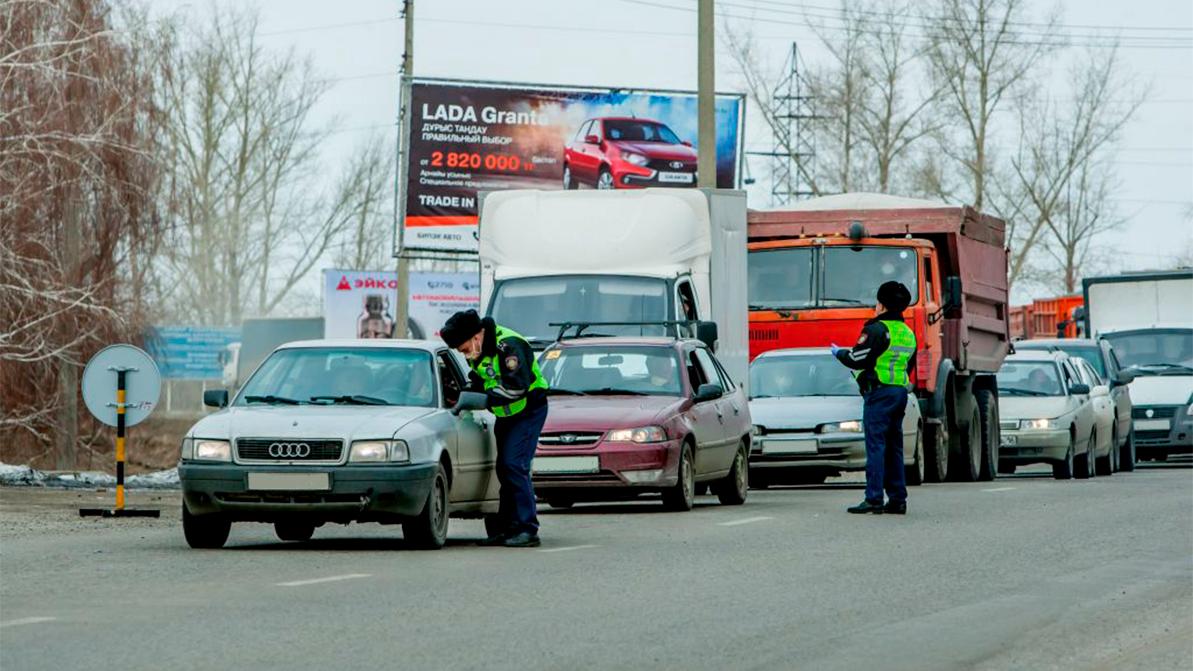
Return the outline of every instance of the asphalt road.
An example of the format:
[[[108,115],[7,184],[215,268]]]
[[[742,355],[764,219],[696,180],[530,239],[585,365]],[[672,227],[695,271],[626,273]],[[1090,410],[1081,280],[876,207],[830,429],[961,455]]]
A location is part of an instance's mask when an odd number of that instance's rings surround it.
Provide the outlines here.
[[[753,492],[744,507],[720,507],[708,496],[690,513],[664,513],[655,504],[591,505],[542,513],[544,546],[536,550],[473,547],[482,532],[480,522],[453,521],[450,546],[436,553],[405,550],[398,529],[373,525],[321,528],[311,542],[281,544],[266,525],[238,525],[224,551],[188,550],[177,522],[177,493],[133,493],[133,503],[164,507],[163,520],[81,520],[74,510],[111,494],[0,488],[0,669],[36,669],[396,668],[425,669],[1187,669],[1193,666],[1193,472],[1187,463],[1086,481],[1055,482],[1039,471],[974,485],[946,484],[914,488],[908,516],[848,516],[842,509],[862,496],[852,483]]]

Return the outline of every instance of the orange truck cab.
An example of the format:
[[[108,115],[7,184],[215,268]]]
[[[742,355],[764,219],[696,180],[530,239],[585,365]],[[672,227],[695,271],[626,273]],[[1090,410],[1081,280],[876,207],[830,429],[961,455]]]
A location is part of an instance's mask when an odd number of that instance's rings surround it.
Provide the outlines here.
[[[920,347],[912,381],[924,418],[924,457],[928,480],[974,480],[995,478],[1000,433],[997,418],[997,387],[993,377],[1009,350],[1007,256],[1004,244],[1005,223],[970,208],[876,194],[843,194],[803,201],[790,209],[748,212],[748,263],[749,341],[751,358],[773,349],[853,345],[867,320],[875,315],[875,291],[884,281],[897,280],[909,287],[913,300],[903,317],[915,334]]]

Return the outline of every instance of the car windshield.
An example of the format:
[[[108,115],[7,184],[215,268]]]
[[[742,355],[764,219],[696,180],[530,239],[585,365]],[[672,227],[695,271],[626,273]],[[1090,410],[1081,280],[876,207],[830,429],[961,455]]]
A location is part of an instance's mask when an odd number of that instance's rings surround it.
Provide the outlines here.
[[[604,127],[605,139],[617,141],[631,141],[654,142],[673,144],[680,144],[679,138],[666,126],[660,123],[649,121],[627,120],[604,120]]]
[[[565,347],[548,351],[543,356],[542,371],[553,393],[614,394],[680,396],[682,392],[679,362],[675,351],[668,347],[630,346],[587,347]]]
[[[658,322],[667,320],[667,283],[664,279],[615,276],[561,276],[504,280],[498,285],[492,305],[491,314],[495,321],[527,337],[543,342],[554,341],[560,330],[551,323],[576,322]],[[613,335],[664,335],[664,327],[652,326],[589,327],[585,333]]]
[[[834,307],[854,305],[874,306],[877,287],[888,281],[899,281],[910,289],[912,305],[918,301],[917,264],[915,251],[909,249],[882,247],[825,247],[823,261],[823,290],[817,303],[824,307]]]
[[[810,307],[813,303],[813,289],[812,248],[796,248],[792,249],[770,249],[756,250],[749,253],[747,267],[748,284],[747,289],[748,302],[752,310],[763,310]]]
[[[1050,361],[1026,362],[1008,362],[1003,364],[996,376],[999,392],[1007,396],[1063,396],[1064,392],[1062,388],[1056,364]]]
[[[274,352],[253,375],[237,398],[236,405],[293,404],[393,405],[431,407],[435,404],[434,379],[431,355],[427,352],[413,349],[330,347],[284,349]]]
[[[1046,346],[1036,346],[1023,342],[1016,344],[1016,350],[1044,350],[1052,348],[1062,351],[1071,357],[1081,358],[1089,363],[1094,369],[1102,380],[1106,380],[1106,371],[1100,350],[1095,346],[1090,346],[1059,344],[1053,344]]]
[[[818,355],[774,356],[757,358],[749,367],[751,398],[824,396],[859,396],[859,389],[849,370],[829,354]]]
[[[1187,374],[1189,368],[1193,368],[1193,330],[1172,329],[1159,331],[1138,331],[1106,334],[1104,337],[1112,344],[1120,364],[1124,367],[1135,367],[1139,373],[1146,375],[1172,373]]]

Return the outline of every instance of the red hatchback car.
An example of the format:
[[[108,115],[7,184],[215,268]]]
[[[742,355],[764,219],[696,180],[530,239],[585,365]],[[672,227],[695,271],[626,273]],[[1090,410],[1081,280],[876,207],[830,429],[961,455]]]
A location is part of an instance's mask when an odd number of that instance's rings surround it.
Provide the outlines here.
[[[661,493],[664,504],[671,510],[691,510],[697,483],[709,483],[723,504],[744,504],[748,488],[748,459],[751,431],[748,400],[703,342],[685,339],[636,337],[593,337],[564,340],[544,350],[539,363],[550,385],[550,409],[531,470],[537,495],[553,507],[567,507],[578,501],[621,500],[647,493]]]
[[[602,189],[640,188],[650,186],[696,186],[697,154],[688,141],[683,141],[666,125],[655,120],[621,117],[603,117],[585,121],[571,142],[565,146],[564,157],[563,188],[576,189],[582,184]]]

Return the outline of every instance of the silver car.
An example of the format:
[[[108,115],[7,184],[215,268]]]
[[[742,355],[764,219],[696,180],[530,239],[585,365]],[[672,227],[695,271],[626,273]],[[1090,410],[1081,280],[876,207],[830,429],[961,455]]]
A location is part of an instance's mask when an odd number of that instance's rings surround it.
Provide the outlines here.
[[[864,434],[861,420],[863,400],[853,376],[826,348],[770,350],[755,359],[750,366],[750,411],[754,427],[749,465],[751,485],[758,487],[786,483],[795,484],[818,483],[843,471],[865,470],[866,458]],[[914,394],[909,396],[903,424],[905,476],[908,486],[923,483],[924,469],[921,413]]]
[[[1093,477],[1096,448],[1095,411],[1090,398],[1091,390],[1065,353],[1028,350],[1008,356],[997,374],[1001,436],[999,473],[1012,474],[1019,465],[1042,462],[1050,464],[1056,479]]]
[[[417,547],[436,549],[446,542],[449,515],[479,517],[496,512],[498,503],[492,416],[480,410],[453,415],[449,410],[466,386],[465,366],[458,355],[433,342],[389,340],[319,340],[289,343],[272,352],[230,403],[226,390],[206,391],[204,403],[222,408],[193,425],[182,442],[179,472],[184,499],[182,513],[185,538],[193,548],[217,548],[225,544],[232,521],[272,522],[280,540],[308,540],[318,525],[357,522],[402,523],[405,540]]]

